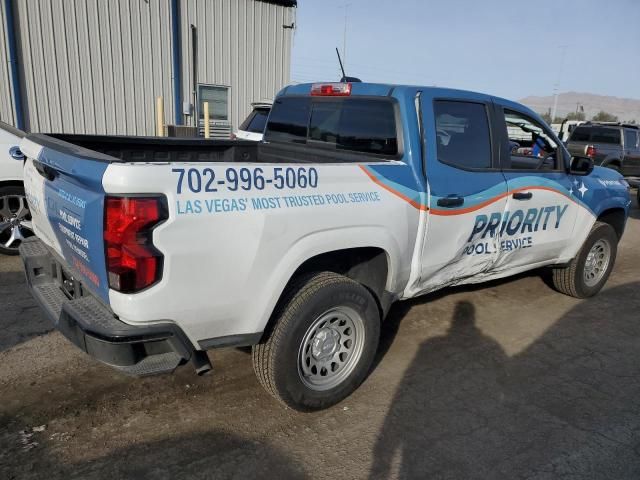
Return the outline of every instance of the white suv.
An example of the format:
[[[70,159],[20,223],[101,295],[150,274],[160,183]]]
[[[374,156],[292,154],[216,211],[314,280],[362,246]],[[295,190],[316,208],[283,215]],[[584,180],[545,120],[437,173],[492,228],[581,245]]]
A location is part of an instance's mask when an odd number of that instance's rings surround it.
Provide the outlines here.
[[[30,215],[23,186],[23,155],[18,146],[24,134],[11,126],[0,122],[1,127],[0,132],[0,254],[16,255],[20,244],[23,239],[33,235]]]
[[[261,141],[268,117],[270,111],[272,106],[272,102],[257,102],[252,104],[253,110],[251,113],[240,126],[238,130],[235,134],[235,138],[239,139],[257,141]]]

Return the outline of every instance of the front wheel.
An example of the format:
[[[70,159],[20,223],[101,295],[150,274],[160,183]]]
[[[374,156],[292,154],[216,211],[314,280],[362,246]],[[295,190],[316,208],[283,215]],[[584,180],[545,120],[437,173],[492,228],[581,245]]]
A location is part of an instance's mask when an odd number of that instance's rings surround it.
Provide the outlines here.
[[[366,288],[349,278],[330,272],[322,272],[299,279],[288,288],[274,314],[275,326],[266,341],[253,347],[252,355],[255,372],[262,386],[277,399],[293,409],[304,411],[323,409],[335,404],[348,396],[362,383],[369,371],[378,346],[380,326],[380,317],[376,301]]]
[[[553,282],[556,289],[561,292],[577,298],[585,298],[593,296],[600,291],[606,282],[613,268],[617,252],[618,237],[611,225],[599,221],[594,224],[589,235],[576,256],[567,267],[553,269]]]

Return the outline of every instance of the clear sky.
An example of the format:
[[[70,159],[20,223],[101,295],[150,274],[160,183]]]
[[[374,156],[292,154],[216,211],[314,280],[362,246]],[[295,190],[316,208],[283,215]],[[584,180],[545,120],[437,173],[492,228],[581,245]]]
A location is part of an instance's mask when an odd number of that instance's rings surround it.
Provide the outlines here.
[[[298,0],[292,64],[292,82],[339,80],[340,76],[335,50],[336,45],[342,53],[344,21],[344,3],[349,4],[347,12],[346,69],[348,75],[360,77],[364,81],[432,85],[480,91],[516,100],[529,95],[552,95],[557,83],[559,92],[574,91],[640,99],[640,0],[310,0]],[[561,57],[565,45],[564,63]]]

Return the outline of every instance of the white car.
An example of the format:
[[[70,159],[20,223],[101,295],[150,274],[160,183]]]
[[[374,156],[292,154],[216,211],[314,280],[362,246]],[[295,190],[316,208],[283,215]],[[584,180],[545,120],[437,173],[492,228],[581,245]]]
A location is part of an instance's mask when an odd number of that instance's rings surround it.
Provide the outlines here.
[[[257,102],[252,104],[253,110],[251,113],[240,126],[238,131],[234,134],[236,139],[256,141],[261,141],[263,137],[263,133],[265,128],[269,113],[271,109],[272,103],[268,102]]]
[[[18,255],[18,247],[23,239],[33,235],[31,227],[31,220],[23,186],[23,156],[18,146],[23,136],[22,132],[6,124],[0,122],[1,127],[0,132],[0,254]]]

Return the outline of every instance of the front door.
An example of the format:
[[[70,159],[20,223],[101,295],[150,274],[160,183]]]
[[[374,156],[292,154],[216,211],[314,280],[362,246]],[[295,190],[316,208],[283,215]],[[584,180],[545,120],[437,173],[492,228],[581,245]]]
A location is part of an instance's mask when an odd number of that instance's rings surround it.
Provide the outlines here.
[[[421,105],[426,153],[425,171],[429,190],[429,206],[425,232],[420,255],[420,278],[418,291],[425,292],[449,285],[471,281],[477,281],[490,274],[499,256],[499,227],[506,205],[506,183],[498,163],[498,148],[492,137],[493,104],[490,97],[471,96],[463,92],[457,92],[445,98],[421,97]]]
[[[503,170],[508,186],[507,206],[501,230],[501,253],[495,267],[500,270],[513,270],[562,258],[564,251],[571,245],[578,209],[585,208],[580,205],[591,193],[580,177],[570,177],[565,170],[566,152],[548,127],[528,114],[511,107],[496,105],[496,113],[503,138],[501,142]]]

